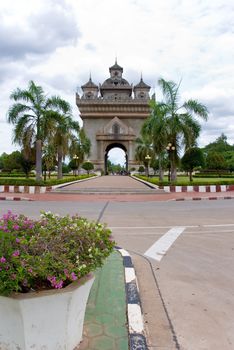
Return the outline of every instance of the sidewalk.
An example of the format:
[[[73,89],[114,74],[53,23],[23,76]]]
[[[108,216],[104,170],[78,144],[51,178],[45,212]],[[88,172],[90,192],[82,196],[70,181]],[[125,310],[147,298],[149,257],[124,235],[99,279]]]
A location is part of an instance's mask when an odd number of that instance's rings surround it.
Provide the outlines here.
[[[142,202],[151,201],[160,201],[183,200],[189,200],[212,199],[210,200],[219,199],[234,199],[234,190],[229,192],[220,192],[210,193],[190,192],[155,194],[147,194],[149,195],[141,194],[81,194],[70,194],[56,193],[34,194],[5,193],[1,193],[0,200],[17,200],[30,201],[28,200],[37,201],[79,201],[104,202],[108,201],[113,202],[135,202],[144,201]]]
[[[86,311],[83,336],[83,341],[77,349],[82,350],[128,350],[128,337],[126,311],[126,302],[123,261],[122,257],[116,250],[106,261],[103,267],[98,270],[95,274],[95,281],[91,290]]]

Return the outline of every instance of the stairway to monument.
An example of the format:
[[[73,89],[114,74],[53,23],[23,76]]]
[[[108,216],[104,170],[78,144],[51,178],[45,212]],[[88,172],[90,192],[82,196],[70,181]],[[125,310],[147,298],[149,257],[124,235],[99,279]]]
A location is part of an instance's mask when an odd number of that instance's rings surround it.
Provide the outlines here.
[[[129,176],[111,175],[107,176],[95,177],[85,181],[83,181],[60,187],[51,192],[57,193],[61,193],[78,194],[109,194],[148,194],[165,193],[164,190],[159,189],[153,185],[152,186],[141,182]]]

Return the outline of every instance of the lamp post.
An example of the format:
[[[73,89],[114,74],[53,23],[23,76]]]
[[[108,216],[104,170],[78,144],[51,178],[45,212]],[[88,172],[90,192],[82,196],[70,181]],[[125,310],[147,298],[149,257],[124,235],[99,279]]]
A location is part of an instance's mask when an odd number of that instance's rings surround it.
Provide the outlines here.
[[[175,151],[175,146],[171,143],[169,142],[166,148],[166,149],[168,153],[169,163],[168,178],[168,182],[171,182],[171,170],[172,156],[172,152]]]
[[[147,177],[149,177],[149,163],[151,159],[150,155],[148,153],[145,157],[145,158],[147,165]]]
[[[73,159],[75,160],[76,168],[77,168],[76,173],[77,176],[78,174],[78,161],[79,157],[76,155],[74,155]]]

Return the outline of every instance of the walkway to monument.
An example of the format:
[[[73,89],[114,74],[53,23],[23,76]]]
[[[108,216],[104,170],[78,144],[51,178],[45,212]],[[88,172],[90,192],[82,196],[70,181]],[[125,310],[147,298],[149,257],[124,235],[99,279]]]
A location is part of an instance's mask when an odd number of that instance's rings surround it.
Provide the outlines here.
[[[101,194],[101,193],[105,194],[109,193],[113,194],[151,194],[162,193],[165,191],[154,188],[128,176],[114,175],[104,176],[92,178],[86,181],[83,181],[64,186],[54,190],[54,192],[65,193],[81,193],[86,194],[90,193],[95,194]]]

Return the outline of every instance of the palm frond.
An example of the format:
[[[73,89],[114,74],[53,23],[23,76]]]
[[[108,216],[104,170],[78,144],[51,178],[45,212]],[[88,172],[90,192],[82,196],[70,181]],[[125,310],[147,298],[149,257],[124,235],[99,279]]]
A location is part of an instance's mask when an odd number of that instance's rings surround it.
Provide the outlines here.
[[[18,122],[18,121],[22,116],[26,112],[28,112],[32,110],[29,106],[24,105],[20,103],[14,103],[9,109],[7,114],[7,118],[8,122],[14,124]],[[32,114],[31,117],[33,117]]]
[[[179,97],[178,91],[179,87],[179,84],[177,84],[172,81],[167,81],[162,78],[161,77],[158,81],[158,83],[162,90],[166,105],[170,106],[170,108],[172,111],[177,108],[177,104]]]
[[[209,112],[206,106],[200,103],[196,100],[191,99],[189,100],[183,104],[183,106],[188,112],[196,115],[206,120],[208,119],[208,116]]]

